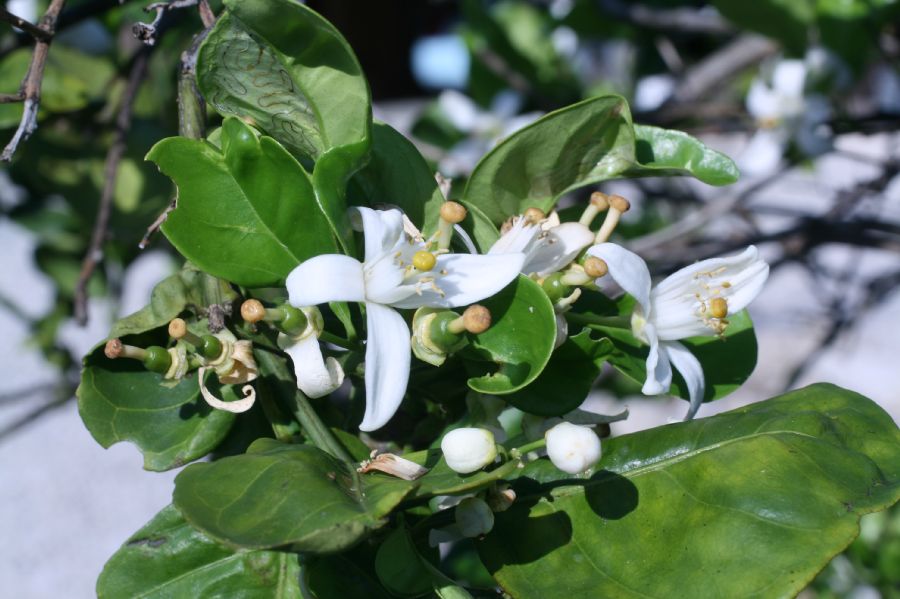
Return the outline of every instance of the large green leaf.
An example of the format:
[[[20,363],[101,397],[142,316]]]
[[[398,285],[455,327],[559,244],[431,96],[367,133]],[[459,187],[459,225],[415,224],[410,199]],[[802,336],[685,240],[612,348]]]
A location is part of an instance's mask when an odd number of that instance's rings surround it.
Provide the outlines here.
[[[211,463],[194,464],[182,471],[175,480],[174,503],[189,522],[213,538],[230,546],[249,548],[264,548],[291,545],[298,551],[321,553],[336,552],[350,547],[371,531],[384,524],[384,518],[415,485],[411,482],[385,477],[360,477],[351,467],[313,446],[284,444],[270,439],[260,439],[252,445],[244,455],[230,457]]]
[[[722,185],[735,182],[739,173],[731,160],[684,133],[649,127],[633,127],[627,102],[619,96],[603,96],[589,99],[548,114],[505,139],[479,162],[465,188],[463,199],[477,206],[495,223],[500,223],[510,216],[521,213],[530,206],[549,211],[561,195],[576,188],[622,177],[691,175],[709,184]]]
[[[152,290],[149,304],[140,310],[119,320],[113,325],[110,337],[121,337],[127,335],[143,333],[166,325],[186,308],[189,302],[190,291],[184,281],[180,272],[168,277],[156,285]]]
[[[258,137],[252,129],[237,119],[228,118],[222,129],[222,152],[207,142],[178,137],[161,140],[146,156],[178,185],[178,203],[162,227],[163,232],[182,254],[209,273],[247,287],[280,285],[289,272],[303,260],[318,254],[335,250],[331,226],[319,206],[308,175],[290,154],[271,137]]]
[[[97,582],[97,595],[102,599],[166,599],[174,597],[200,597],[239,596],[248,599],[298,599],[302,596],[300,588],[300,568],[297,554],[278,551],[235,551],[219,545],[188,525],[174,507],[168,506],[129,539],[106,564]]]
[[[540,483],[520,478],[519,499],[510,510],[496,515],[495,527],[479,548],[484,562],[507,592],[520,599],[592,596],[639,597],[790,597],[800,591],[825,564],[857,535],[860,515],[888,507],[900,498],[900,432],[888,414],[865,397],[830,385],[817,385],[707,419],[661,427],[605,441],[603,458],[590,478]]]
[[[546,294],[537,283],[522,274],[497,294],[479,303],[491,310],[492,326],[482,334],[472,336],[470,344],[460,353],[467,361],[467,369],[472,373],[484,372],[483,362],[491,362],[491,372],[468,379],[468,386],[476,391],[492,394],[504,394],[513,392],[532,382],[541,372],[550,358],[556,337],[556,325],[554,309]]]
[[[369,163],[355,175],[353,180],[361,192],[358,203],[363,203],[375,207],[385,204],[398,206],[419,229],[428,234],[436,230],[443,197],[431,169],[413,144],[389,125],[379,122],[374,125],[372,153]]]
[[[222,113],[252,118],[257,126],[301,155],[315,159],[332,148],[351,145],[358,159],[366,153],[371,135],[371,111],[369,90],[360,66],[350,46],[334,27],[314,11],[293,0],[226,0],[228,12],[220,18],[201,48],[198,57],[198,82],[205,97]]]
[[[105,448],[122,441],[129,441],[135,444],[144,456],[144,469],[162,471],[178,467],[205,455],[215,448],[226,436],[234,419],[233,413],[211,409],[200,396],[196,376],[187,377],[174,384],[163,379],[162,375],[147,370],[138,361],[126,359],[111,360],[105,357],[101,345],[85,357],[80,384],[76,393],[81,418],[95,440]]]

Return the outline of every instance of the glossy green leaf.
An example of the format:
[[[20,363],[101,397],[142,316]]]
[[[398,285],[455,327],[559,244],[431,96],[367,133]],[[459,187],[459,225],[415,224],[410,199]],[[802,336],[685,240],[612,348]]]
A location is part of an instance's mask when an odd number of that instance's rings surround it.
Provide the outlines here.
[[[243,599],[300,599],[300,568],[297,554],[279,551],[235,551],[219,545],[188,525],[174,507],[168,506],[129,539],[106,564],[97,583],[97,595],[102,599],[136,598],[161,599],[176,597],[206,597],[233,596],[238,591]]]
[[[194,464],[182,471],[175,480],[174,503],[190,523],[213,538],[230,546],[249,548],[264,548],[290,545],[300,552],[329,553],[348,548],[384,523],[384,518],[413,487],[413,483],[393,478],[360,477],[347,465],[313,446],[283,444],[267,438],[254,443],[244,455],[225,458],[213,463]]]
[[[683,132],[650,126],[634,125],[635,139],[635,156],[637,164],[625,172],[625,176],[632,177],[655,176],[693,176],[707,184],[721,186],[734,183],[739,179],[740,173],[732,160],[723,154],[711,149],[695,138]]]
[[[372,149],[369,163],[355,175],[353,181],[360,190],[358,202],[374,207],[387,204],[399,207],[420,230],[428,234],[436,230],[443,197],[437,185],[434,174],[415,146],[400,133],[388,125],[380,122],[374,124]]]
[[[592,339],[590,330],[585,330],[580,333],[567,338],[561,346],[555,349],[547,365],[538,377],[526,387],[505,397],[507,402],[525,412],[545,416],[560,416],[577,408],[587,397],[604,363],[613,350],[613,344],[608,338]]]
[[[212,451],[226,436],[234,420],[234,414],[210,408],[200,396],[196,376],[189,376],[174,384],[163,379],[162,375],[146,370],[140,362],[128,359],[109,360],[103,353],[103,346],[99,346],[85,357],[80,384],[77,391],[79,413],[86,427],[97,442],[105,448],[122,441],[133,442],[144,455],[144,469],[162,471],[179,467]]]
[[[173,179],[178,187],[178,202],[161,229],[180,252],[207,272],[243,286],[255,287],[281,284],[288,273],[302,261],[315,255],[335,250],[331,227],[319,206],[308,175],[292,156],[272,138],[257,136],[253,130],[237,119],[230,118],[225,121],[222,132],[222,152],[206,142],[177,137],[163,140],[150,149],[147,158],[157,163],[161,171]]]
[[[519,498],[510,510],[496,515],[495,527],[480,546],[481,557],[502,587],[517,599],[593,596],[636,597],[791,597],[800,591],[824,565],[858,534],[859,516],[892,505],[900,496],[900,432],[888,414],[871,401],[855,393],[829,385],[816,385],[711,418],[666,426],[608,440],[595,475],[585,479],[554,482],[544,485],[520,479]]]
[[[324,556],[318,556],[309,562],[308,571],[308,584],[316,599],[346,599],[358,597],[368,599],[391,599],[391,597],[377,581],[374,574],[362,568],[351,558],[349,551],[339,554]]]
[[[532,382],[541,372],[550,358],[556,337],[556,325],[554,309],[546,294],[537,283],[523,275],[519,277],[496,295],[479,303],[489,309],[492,316],[492,326],[483,333],[471,336],[470,344],[459,353],[467,360],[467,368],[471,374],[484,372],[483,362],[492,362],[491,372],[468,379],[468,386],[476,391],[492,394],[504,394],[513,392]]]
[[[602,96],[589,99],[548,114],[506,138],[479,162],[465,188],[463,199],[480,208],[496,225],[532,206],[549,212],[562,194],[574,189],[616,178],[627,177],[690,175],[712,185],[733,184],[739,173],[731,160],[684,133],[649,127],[633,127],[627,102],[619,96]]]
[[[358,61],[343,36],[327,21],[303,4],[290,0],[226,0],[228,12],[220,18],[201,48],[198,57],[198,80],[201,92],[220,113],[252,118],[258,127],[302,156],[317,159],[329,149],[341,146],[352,146],[357,159],[362,158],[367,150],[371,134],[371,111],[369,90]]]
[[[110,333],[110,338],[143,333],[166,325],[186,308],[188,304],[190,291],[184,281],[180,272],[168,277],[156,285],[152,290],[149,304],[140,310],[119,320],[114,324]]]
[[[394,595],[402,597],[416,597],[424,595],[432,589],[431,575],[420,561],[418,552],[411,539],[405,527],[401,526],[392,531],[384,540],[378,550],[375,561],[375,570],[382,585]]]

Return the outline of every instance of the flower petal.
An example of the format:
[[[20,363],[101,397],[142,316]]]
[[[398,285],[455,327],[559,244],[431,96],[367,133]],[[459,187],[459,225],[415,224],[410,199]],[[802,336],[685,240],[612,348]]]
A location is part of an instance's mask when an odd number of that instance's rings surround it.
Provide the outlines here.
[[[198,380],[201,394],[205,401],[213,408],[234,413],[242,413],[248,411],[254,405],[256,394],[254,388],[250,385],[244,385],[241,390],[243,397],[242,399],[233,401],[224,401],[215,397],[206,387],[205,382],[205,377],[206,371],[211,369],[206,367],[200,367],[198,371]]]
[[[401,315],[389,307],[370,302],[366,306],[368,336],[365,363],[366,402],[364,418],[359,427],[361,431],[373,431],[385,425],[399,408],[405,393],[408,382],[411,358],[410,341],[411,336],[409,328]]]
[[[625,292],[634,297],[642,309],[644,316],[649,319],[651,307],[650,300],[651,279],[649,270],[645,262],[636,254],[616,244],[610,243],[602,243],[588,249],[587,254],[604,260],[608,268],[608,273]]]
[[[286,282],[290,303],[296,307],[305,307],[333,301],[365,301],[365,285],[362,264],[354,258],[338,254],[325,254],[308,259],[295,268],[288,276]]]
[[[649,352],[646,362],[647,377],[642,388],[642,393],[649,395],[656,395],[667,392],[671,384],[672,372],[666,346],[659,343],[653,324],[647,323],[643,330],[649,345]]]
[[[439,291],[429,285],[419,285],[419,289],[404,299],[390,304],[399,308],[438,307],[450,307],[465,306],[496,294],[517,277],[524,263],[525,255],[520,253],[492,255],[446,254],[438,256],[433,272],[442,274],[435,274],[435,286]]]
[[[344,379],[344,372],[338,361],[330,357],[324,360],[321,351],[318,339],[315,335],[309,335],[301,339],[294,341],[288,339],[283,349],[290,356],[293,363],[298,387],[304,394],[311,398],[318,398],[329,394],[339,388]],[[282,345],[287,337],[279,335],[279,345]]]
[[[802,97],[804,89],[806,77],[806,66],[802,60],[791,59],[789,60],[781,60],[775,67],[772,74],[772,87],[774,91],[783,96],[791,98]]]
[[[689,349],[678,342],[663,342],[672,365],[681,375],[687,385],[690,401],[690,407],[684,419],[685,421],[693,419],[702,402],[705,391],[705,380],[701,364]]]
[[[537,242],[537,247],[531,252],[522,270],[524,274],[537,273],[539,277],[544,277],[558,271],[571,262],[581,250],[590,245],[594,239],[594,235],[587,226],[575,222],[567,222],[551,229],[548,234]]]
[[[351,221],[356,229],[363,231],[365,247],[365,262],[368,263],[376,260],[384,254],[391,251],[396,244],[403,238],[404,232],[403,214],[398,209],[376,210],[365,207],[355,207],[350,210]]]
[[[780,95],[758,78],[751,83],[746,99],[747,110],[752,116],[758,120],[778,120],[781,116]]]
[[[487,254],[492,255],[524,252],[541,232],[540,226],[533,224],[523,217],[520,216],[515,218],[512,225],[506,233],[502,234],[498,240],[492,245]]]

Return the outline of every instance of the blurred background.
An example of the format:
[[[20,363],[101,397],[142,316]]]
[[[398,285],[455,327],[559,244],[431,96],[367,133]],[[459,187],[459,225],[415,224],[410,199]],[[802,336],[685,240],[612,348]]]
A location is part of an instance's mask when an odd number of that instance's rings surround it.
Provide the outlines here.
[[[717,189],[692,180],[668,179],[613,182],[599,188],[633,202],[616,239],[645,257],[659,276],[697,260],[757,244],[773,268],[767,288],[751,308],[759,344],[759,363],[753,377],[732,397],[701,407],[700,418],[816,381],[832,382],[871,397],[900,422],[900,165],[900,0],[720,0],[709,2],[670,0],[330,1],[308,2],[337,26],[352,44],[370,81],[378,117],[413,139],[425,157],[459,189],[480,157],[506,135],[555,109],[598,94],[617,93],[629,99],[635,121],[684,130],[734,158],[744,175],[737,185]],[[126,444],[103,450],[82,426],[74,400],[81,356],[107,336],[112,320],[143,307],[154,284],[181,265],[170,245],[147,229],[171,201],[174,189],[143,157],[155,141],[177,133],[176,83],[182,54],[203,25],[195,7],[165,10],[151,47],[135,39],[133,25],[152,22],[156,14],[134,0],[68,0],[62,10],[46,66],[38,129],[0,169],[0,531],[0,574],[5,596],[23,599],[53,596],[90,597],[102,565],[120,544],[169,501],[175,473],[142,472],[140,453]],[[900,510],[865,517],[860,538],[804,591],[803,597],[900,598]],[[684,402],[636,395],[607,371],[587,407],[610,414],[627,404],[631,417],[611,425],[613,435],[664,424],[683,415]],[[4,20],[0,27],[0,93],[16,94],[31,60],[34,40]],[[35,23],[49,6],[44,0],[9,0],[5,11]],[[0,103],[2,143],[13,137],[22,115],[22,103]],[[113,150],[121,153],[113,186],[105,168]],[[104,205],[109,207],[108,226],[96,226]],[[126,101],[132,108],[126,127],[119,116]],[[577,204],[592,190],[565,199]]]

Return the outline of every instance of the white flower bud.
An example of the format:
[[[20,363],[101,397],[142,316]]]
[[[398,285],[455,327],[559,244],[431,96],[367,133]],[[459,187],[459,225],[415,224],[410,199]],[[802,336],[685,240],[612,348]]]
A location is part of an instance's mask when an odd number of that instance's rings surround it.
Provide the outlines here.
[[[462,536],[469,538],[476,538],[485,535],[492,529],[494,522],[494,515],[487,503],[481,499],[474,497],[469,497],[464,499],[457,505],[455,513],[456,524]]]
[[[601,458],[601,447],[600,440],[590,427],[575,425],[568,422],[561,422],[546,432],[545,436],[547,453],[554,466],[563,471],[572,474],[577,474],[585,471],[592,466]]]
[[[448,466],[457,473],[464,474],[470,473],[480,469],[493,462],[497,455],[496,443],[492,431],[480,428],[459,428],[448,432],[441,441],[441,448]]]

